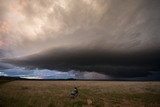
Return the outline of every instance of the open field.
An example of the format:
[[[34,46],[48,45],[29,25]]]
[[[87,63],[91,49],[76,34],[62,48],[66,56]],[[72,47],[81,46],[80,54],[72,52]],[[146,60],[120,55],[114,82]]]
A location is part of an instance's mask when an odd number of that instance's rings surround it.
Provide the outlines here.
[[[116,81],[46,81],[16,80],[14,81],[0,80],[0,107],[120,107],[145,107],[143,106],[150,107],[160,107],[160,82],[138,82]],[[77,86],[79,90],[79,95],[77,98],[73,99],[69,98],[70,91],[75,87],[73,86]]]

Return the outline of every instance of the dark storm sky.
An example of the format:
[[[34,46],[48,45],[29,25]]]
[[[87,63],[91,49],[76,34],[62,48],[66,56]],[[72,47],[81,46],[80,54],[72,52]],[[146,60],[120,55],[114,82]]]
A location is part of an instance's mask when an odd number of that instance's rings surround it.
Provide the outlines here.
[[[101,72],[105,74],[111,74],[117,76],[121,75],[125,76],[127,71],[132,73],[128,76],[137,75],[144,75],[148,74],[148,71],[159,70],[160,62],[160,1],[158,0],[77,0],[79,1],[71,0],[30,0],[31,1],[23,0],[1,0],[0,9],[0,58],[4,60],[9,58],[14,59],[14,63],[20,65],[51,69],[61,69],[66,70],[71,69]]]

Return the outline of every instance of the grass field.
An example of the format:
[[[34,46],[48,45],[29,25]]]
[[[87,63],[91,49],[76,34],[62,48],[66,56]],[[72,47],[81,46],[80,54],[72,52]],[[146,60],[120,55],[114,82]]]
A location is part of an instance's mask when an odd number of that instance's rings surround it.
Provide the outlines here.
[[[146,107],[160,107],[160,82],[137,82],[117,81],[40,81],[16,80],[14,81],[0,80],[0,107]],[[70,92],[74,87],[74,86],[78,87],[79,91],[79,95],[76,99],[71,99],[69,96]]]

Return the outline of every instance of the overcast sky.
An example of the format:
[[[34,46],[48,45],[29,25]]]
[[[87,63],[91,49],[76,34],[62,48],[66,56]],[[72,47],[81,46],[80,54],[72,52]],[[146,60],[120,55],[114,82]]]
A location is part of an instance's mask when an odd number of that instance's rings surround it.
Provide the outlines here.
[[[160,0],[0,0],[0,59],[21,58],[21,62],[16,61],[16,64],[22,63],[27,66],[30,65],[47,69],[65,69],[69,70],[71,69],[91,71],[106,73],[117,75],[123,75],[123,73],[115,73],[114,71],[137,71],[141,70],[145,75],[144,71],[155,70],[159,70],[160,62]]]
[[[160,0],[77,0],[39,0],[1,0],[0,7],[0,56],[15,57],[28,55],[46,50],[52,48],[52,49],[60,47],[82,48],[86,48],[102,49],[107,51],[120,52],[128,52],[148,50],[160,50],[160,14]]]

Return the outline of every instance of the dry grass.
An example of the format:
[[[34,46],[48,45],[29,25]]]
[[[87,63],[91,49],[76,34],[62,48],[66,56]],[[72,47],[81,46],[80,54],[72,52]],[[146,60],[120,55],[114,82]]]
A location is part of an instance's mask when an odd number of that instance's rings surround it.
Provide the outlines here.
[[[160,107],[160,83],[158,82],[132,82],[104,81],[26,81],[18,80],[16,81],[9,81],[4,83],[0,82],[0,106],[5,107],[109,107],[120,107],[118,106],[125,107],[141,107],[145,106],[150,107]],[[79,96],[75,99],[70,99],[69,96],[70,91],[72,90],[74,86],[78,87],[79,91]]]

